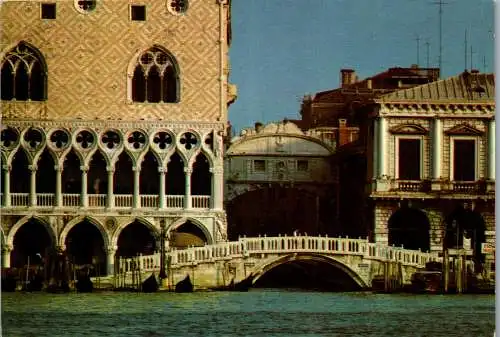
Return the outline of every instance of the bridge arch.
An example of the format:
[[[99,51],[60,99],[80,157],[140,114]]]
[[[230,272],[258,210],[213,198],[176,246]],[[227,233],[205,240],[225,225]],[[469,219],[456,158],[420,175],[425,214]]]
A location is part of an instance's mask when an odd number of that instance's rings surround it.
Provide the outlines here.
[[[312,261],[327,264],[341,271],[351,279],[361,289],[369,287],[363,278],[350,267],[341,261],[340,261],[334,257],[320,254],[308,253],[293,253],[275,258],[260,265],[255,268],[251,275],[252,281],[252,285],[255,285],[265,274],[278,267],[296,261]]]

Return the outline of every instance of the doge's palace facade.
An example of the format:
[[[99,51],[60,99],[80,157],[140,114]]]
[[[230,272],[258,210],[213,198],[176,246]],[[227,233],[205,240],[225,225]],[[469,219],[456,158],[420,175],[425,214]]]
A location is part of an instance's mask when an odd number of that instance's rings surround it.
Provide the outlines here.
[[[230,43],[230,0],[114,1],[7,1],[0,5],[2,28],[0,48],[2,91],[1,95],[2,225],[2,266],[7,267],[34,254],[28,234],[16,235],[25,226],[45,227],[48,239],[38,250],[51,246],[65,253],[79,238],[68,239],[76,227],[91,226],[100,234],[90,255],[102,257],[108,273],[112,272],[115,256],[149,252],[146,248],[133,248],[134,242],[119,237],[130,224],[146,226],[153,239],[153,249],[157,251],[160,233],[164,231],[171,245],[175,232],[186,233],[203,242],[216,242],[226,236],[226,219],[223,207],[223,153],[222,138],[226,131],[228,105],[235,99],[235,87],[228,83],[228,50]]]

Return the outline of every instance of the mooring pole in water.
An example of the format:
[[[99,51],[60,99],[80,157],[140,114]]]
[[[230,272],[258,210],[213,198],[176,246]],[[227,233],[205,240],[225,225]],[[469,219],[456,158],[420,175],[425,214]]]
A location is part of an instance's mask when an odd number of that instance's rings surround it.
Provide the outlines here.
[[[447,293],[448,293],[449,278],[449,259],[448,250],[446,247],[443,251],[443,259],[444,279],[444,292]]]
[[[28,256],[27,262],[26,277],[25,283],[26,291],[28,287],[29,277],[30,260],[29,254]]]

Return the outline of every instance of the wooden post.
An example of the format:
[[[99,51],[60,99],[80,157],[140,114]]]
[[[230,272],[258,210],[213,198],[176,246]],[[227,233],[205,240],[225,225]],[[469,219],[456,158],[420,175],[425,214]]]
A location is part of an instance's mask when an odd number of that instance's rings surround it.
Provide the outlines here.
[[[443,252],[443,259],[444,279],[444,292],[447,293],[448,293],[449,280],[449,259],[448,250],[446,247]]]

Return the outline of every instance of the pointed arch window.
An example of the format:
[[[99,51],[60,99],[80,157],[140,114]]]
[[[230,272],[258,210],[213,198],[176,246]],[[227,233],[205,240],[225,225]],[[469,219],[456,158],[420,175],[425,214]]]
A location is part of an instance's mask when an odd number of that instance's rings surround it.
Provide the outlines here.
[[[173,57],[157,47],[153,47],[140,55],[137,60],[132,77],[131,86],[131,98],[133,102],[163,103],[163,102],[170,103],[178,102],[179,98],[179,94],[178,75]]]
[[[1,84],[1,100],[42,101],[46,99],[46,92],[47,80],[45,62],[40,52],[34,48],[23,42],[21,42],[14,48],[5,55],[2,61],[0,70]]]

